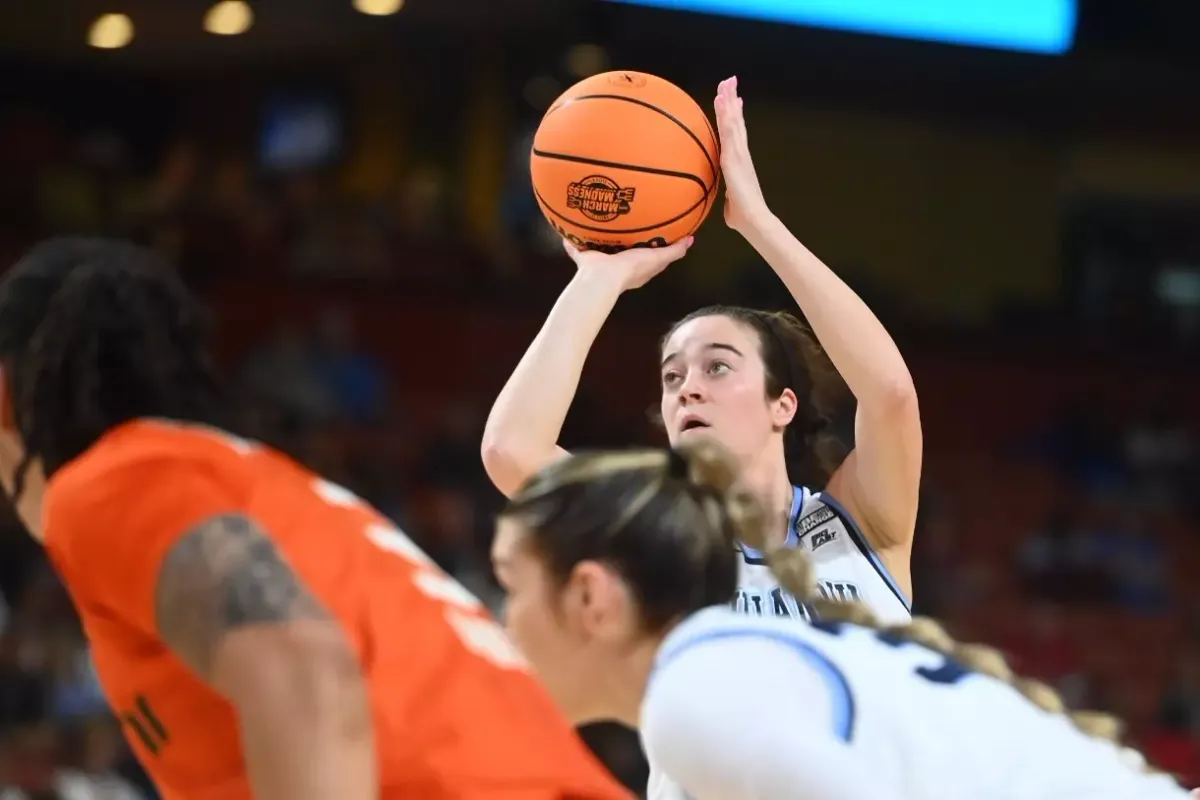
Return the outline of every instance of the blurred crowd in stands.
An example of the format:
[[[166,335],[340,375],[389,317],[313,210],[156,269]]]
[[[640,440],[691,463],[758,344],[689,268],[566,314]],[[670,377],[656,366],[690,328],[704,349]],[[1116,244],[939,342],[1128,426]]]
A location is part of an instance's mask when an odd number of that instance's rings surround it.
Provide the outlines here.
[[[993,398],[998,409],[939,407],[947,402],[924,376],[919,351],[912,358],[930,443],[913,578],[918,611],[946,618],[958,637],[986,639],[1004,647],[1019,670],[1052,682],[1073,704],[1111,709],[1126,718],[1132,738],[1163,766],[1200,785],[1200,602],[1186,578],[1199,561],[1196,534],[1200,516],[1196,413],[1166,388],[1112,414],[1096,414],[1087,397],[983,434],[1014,398]],[[171,148],[156,168],[142,172],[131,166],[130,146],[109,134],[70,140],[28,118],[0,130],[0,263],[9,264],[33,239],[62,230],[129,235],[172,254],[202,292],[216,281],[277,280],[281,286],[354,278],[384,285],[418,285],[461,302],[464,292],[492,299],[522,295],[511,287],[537,287],[539,298],[561,283],[564,264],[545,260],[548,242],[515,163],[500,236],[484,242],[460,238],[443,171],[416,165],[390,196],[344,204],[324,177],[306,174],[260,182],[249,161],[215,156],[188,142]],[[292,451],[332,479],[351,487],[399,522],[435,559],[494,607],[500,600],[486,560],[492,513],[499,501],[482,471],[477,446],[491,396],[488,392],[439,394],[440,375],[407,369],[403,348],[434,348],[438,339],[383,342],[360,335],[354,304],[328,303],[309,315],[274,319],[267,334],[229,349],[227,366],[250,402],[248,425],[266,420]],[[9,518],[0,532],[0,800],[131,800],[155,796],[129,758],[105,705],[68,600],[39,551]],[[584,396],[588,411],[572,418],[571,441],[596,445],[623,444],[640,437],[604,414],[605,403]],[[597,739],[612,766],[636,784],[641,766],[628,738]],[[409,438],[421,445],[402,459],[390,457],[381,442]],[[547,306],[514,301],[529,330]],[[447,373],[474,370],[477,365],[449,355],[441,365]],[[477,360],[499,358],[502,375],[520,353],[476,353]],[[413,390],[435,399],[432,412],[411,409]],[[1061,396],[1052,366],[1039,390]],[[396,321],[397,338],[421,336]],[[553,269],[555,279],[538,279],[537,269]]]

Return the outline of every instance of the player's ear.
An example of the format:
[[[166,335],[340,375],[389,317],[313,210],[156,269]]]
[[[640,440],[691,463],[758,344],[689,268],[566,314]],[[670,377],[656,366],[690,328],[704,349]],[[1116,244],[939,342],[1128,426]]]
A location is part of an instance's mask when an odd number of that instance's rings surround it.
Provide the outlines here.
[[[578,616],[578,622],[587,633],[592,636],[597,635],[610,625],[614,614],[621,606],[619,595],[623,592],[620,582],[605,565],[595,561],[584,560],[573,568],[566,592],[571,595],[568,602]]]
[[[779,428],[783,428],[790,424],[798,411],[798,400],[794,392],[789,388],[785,388],[778,399],[772,401],[772,408],[773,424]]]

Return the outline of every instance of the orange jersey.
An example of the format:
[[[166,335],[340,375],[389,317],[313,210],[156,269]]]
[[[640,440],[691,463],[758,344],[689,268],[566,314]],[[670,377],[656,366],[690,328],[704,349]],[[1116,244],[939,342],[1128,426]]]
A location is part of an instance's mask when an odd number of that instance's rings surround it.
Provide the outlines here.
[[[369,685],[384,800],[605,800],[629,797],[590,754],[525,667],[498,626],[467,591],[441,571],[396,527],[345,489],[324,481],[273,450],[204,427],[141,420],[119,427],[54,475],[45,494],[45,544],[78,609],[107,698],[124,724],[128,740],[166,800],[251,800],[234,709],[170,652],[156,633],[154,593],[159,568],[170,547],[196,525],[220,513],[243,513],[268,532],[293,569],[340,622],[354,646]]]

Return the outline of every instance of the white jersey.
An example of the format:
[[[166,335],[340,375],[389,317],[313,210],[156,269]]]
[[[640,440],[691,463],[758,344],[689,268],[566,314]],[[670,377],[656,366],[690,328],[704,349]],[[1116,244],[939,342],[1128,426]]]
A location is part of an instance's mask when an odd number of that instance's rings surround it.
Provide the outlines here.
[[[712,607],[692,615],[670,633],[659,650],[641,709],[640,730],[646,752],[692,800],[1107,800],[1187,800],[1187,793],[1165,776],[1149,776],[1131,767],[1116,746],[1079,733],[1065,716],[1043,712],[1006,683],[966,670],[945,655],[854,625],[747,616]]]
[[[912,617],[910,603],[852,518],[836,500],[822,493],[796,486],[785,546],[803,548],[814,565],[818,591],[828,599],[861,602],[885,623],[904,623]],[[741,567],[735,610],[753,615],[809,618],[807,610],[779,586],[760,553],[742,546],[743,563]]]
[[[828,599],[861,602],[886,624],[902,623],[911,620],[910,603],[849,514],[832,497],[801,487],[794,487],[793,505],[789,517],[785,546],[804,548],[814,566],[818,591]],[[743,562],[740,567],[738,592],[734,604],[734,611],[756,616],[809,619],[809,611],[779,585],[759,552],[742,545]],[[647,794],[649,800],[685,800],[685,796],[649,757],[650,773]],[[746,675],[755,675],[755,664],[744,665]]]

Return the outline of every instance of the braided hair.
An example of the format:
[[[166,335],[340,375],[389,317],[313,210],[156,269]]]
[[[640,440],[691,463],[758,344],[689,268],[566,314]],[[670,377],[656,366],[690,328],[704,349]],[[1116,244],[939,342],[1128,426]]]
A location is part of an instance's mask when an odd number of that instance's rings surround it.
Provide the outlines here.
[[[135,418],[158,417],[224,427],[221,383],[205,345],[207,328],[204,312],[168,263],[155,253],[124,241],[72,237],[51,239],[30,250],[0,282],[0,361],[4,364],[15,424],[25,449],[25,458],[16,473],[16,493],[19,497],[29,463],[37,458],[48,477],[87,449],[112,428]]]
[[[1087,710],[1070,712],[1056,691],[1045,683],[1015,674],[1000,651],[981,643],[962,643],[955,641],[937,621],[926,617],[915,617],[908,623],[883,626],[866,606],[856,602],[841,602],[825,598],[815,591],[813,564],[804,549],[774,546],[770,542],[763,527],[747,526],[741,529],[743,542],[764,552],[768,566],[783,588],[811,608],[818,618],[827,623],[844,622],[885,633],[894,639],[914,642],[946,656],[971,671],[989,676],[1010,685],[1032,703],[1047,713],[1065,715],[1081,733],[1117,745],[1120,757],[1135,769],[1154,774],[1160,772],[1148,765],[1140,753],[1121,744],[1123,725],[1118,718],[1103,712]]]

